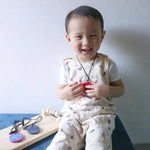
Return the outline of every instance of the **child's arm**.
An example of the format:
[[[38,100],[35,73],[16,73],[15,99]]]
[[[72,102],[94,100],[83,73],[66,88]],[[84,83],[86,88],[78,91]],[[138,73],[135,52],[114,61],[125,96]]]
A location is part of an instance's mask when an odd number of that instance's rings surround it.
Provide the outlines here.
[[[88,86],[86,86],[86,88],[90,88],[90,90],[86,90],[86,93],[88,97],[94,97],[98,98],[103,97],[118,97],[122,95],[123,95],[124,91],[124,85],[121,79],[120,80],[113,82],[110,83],[110,87],[109,85],[102,84],[98,84],[98,83]]]
[[[82,85],[80,83],[79,85],[76,81],[74,84],[68,85],[59,85],[58,87],[57,94],[60,99],[65,100],[71,100],[76,98],[82,96],[84,88],[80,86]]]
[[[122,80],[120,78],[120,80],[113,82],[110,83],[109,92],[109,93],[111,96],[109,97],[119,97],[123,95],[124,93],[124,85]]]

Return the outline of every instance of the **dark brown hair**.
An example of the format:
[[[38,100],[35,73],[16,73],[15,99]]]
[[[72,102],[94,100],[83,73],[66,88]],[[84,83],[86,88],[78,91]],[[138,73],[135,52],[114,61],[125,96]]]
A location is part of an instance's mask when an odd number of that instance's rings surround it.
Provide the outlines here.
[[[71,19],[74,15],[78,15],[82,16],[91,17],[95,19],[100,21],[101,25],[102,32],[104,28],[104,23],[103,18],[100,12],[96,9],[92,7],[88,6],[82,6],[75,8],[75,9],[68,13],[68,14],[65,19],[65,27],[67,34],[68,32],[68,25]]]

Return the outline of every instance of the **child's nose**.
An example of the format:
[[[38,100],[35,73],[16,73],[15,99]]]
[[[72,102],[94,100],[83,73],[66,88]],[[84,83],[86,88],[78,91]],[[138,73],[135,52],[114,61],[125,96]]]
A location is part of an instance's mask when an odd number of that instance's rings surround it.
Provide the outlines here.
[[[82,43],[84,46],[88,46],[90,43],[90,39],[88,37],[84,37]]]

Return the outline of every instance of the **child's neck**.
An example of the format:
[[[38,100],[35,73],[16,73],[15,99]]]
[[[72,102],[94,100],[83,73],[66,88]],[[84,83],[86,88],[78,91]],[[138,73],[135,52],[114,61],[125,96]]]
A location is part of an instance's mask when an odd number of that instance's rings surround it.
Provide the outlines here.
[[[81,58],[77,55],[76,57],[77,57],[79,61],[84,63],[85,62],[89,62],[93,60],[97,57],[97,52],[94,56],[88,59],[86,58],[87,59]]]

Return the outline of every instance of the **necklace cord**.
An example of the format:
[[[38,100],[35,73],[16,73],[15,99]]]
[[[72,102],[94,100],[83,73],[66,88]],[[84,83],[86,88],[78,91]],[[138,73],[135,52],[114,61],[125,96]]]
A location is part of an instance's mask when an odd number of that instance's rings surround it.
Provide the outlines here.
[[[24,130],[28,130],[26,129],[30,126],[36,125],[35,124],[40,122],[42,120],[42,116],[38,116],[38,117],[33,119],[29,118],[23,118],[22,121],[18,120],[15,120],[13,124],[13,128],[12,126],[11,130],[9,134],[11,134],[15,133],[15,135],[18,131],[19,126],[22,125],[22,127]]]
[[[24,124],[23,128],[24,130],[27,130],[28,127],[31,126],[35,125],[36,123],[40,122],[42,120],[42,116],[39,116],[36,119],[25,118],[25,119],[29,119],[29,121],[28,120],[26,124]],[[32,121],[34,120],[34,122],[30,123]],[[30,123],[30,124],[29,124]]]
[[[91,71],[96,59],[97,55],[95,56],[90,68],[89,73],[87,73],[85,69],[79,59],[77,55],[77,59],[79,63],[87,77],[87,82],[91,81],[90,76]]]

